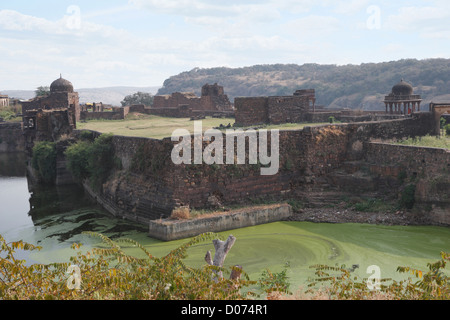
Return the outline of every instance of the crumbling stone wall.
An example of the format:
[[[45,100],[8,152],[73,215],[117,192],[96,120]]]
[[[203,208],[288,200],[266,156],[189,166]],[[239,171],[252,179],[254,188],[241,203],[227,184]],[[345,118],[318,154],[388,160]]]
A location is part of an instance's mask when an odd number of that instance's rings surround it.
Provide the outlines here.
[[[268,105],[268,97],[250,97],[248,98],[239,97],[235,98],[236,122],[237,125],[245,126],[265,124],[269,122]]]
[[[256,97],[243,97],[235,98],[236,120],[236,124],[240,126],[249,126],[263,124],[277,124],[303,122],[307,120],[306,116],[310,109],[310,97],[306,95],[295,95],[291,96]]]
[[[108,120],[123,120],[129,113],[131,109],[131,107],[114,107],[113,106],[112,111],[97,111],[93,112],[85,111],[81,111],[80,117],[82,121],[93,120],[97,120],[101,119]],[[137,109],[140,110],[140,108]]]
[[[223,87],[218,85],[217,84],[211,85],[207,84],[202,87],[202,96],[198,97],[193,93],[184,93],[176,92],[169,95],[159,96],[155,96],[153,106],[150,112],[152,114],[171,117],[190,117],[193,112],[229,112],[233,111],[232,105],[224,91]]]
[[[432,113],[424,113],[408,119],[376,122],[358,123],[307,127],[303,130],[280,132],[280,166],[277,174],[270,176],[261,176],[261,165],[235,165],[196,165],[192,164],[175,165],[171,160],[171,153],[175,144],[170,138],[161,140],[141,138],[114,136],[113,140],[116,156],[121,159],[123,170],[117,173],[103,186],[103,190],[99,197],[117,214],[139,221],[144,221],[168,217],[174,207],[186,205],[195,208],[205,208],[223,205],[265,202],[271,199],[279,201],[303,195],[309,191],[329,184],[328,175],[349,161],[355,160],[364,161],[367,151],[367,143],[373,138],[388,139],[427,134],[433,130],[434,124]],[[226,156],[226,142],[223,149]]]
[[[295,96],[279,97],[268,97],[268,116],[270,125],[271,124],[296,123],[305,121],[305,115],[309,110],[309,97],[307,96],[293,95]]]
[[[433,224],[444,225],[450,225],[450,196],[448,190],[450,190],[450,151],[444,149],[396,145],[380,143],[367,143],[365,159],[370,166],[371,174],[387,180],[391,179],[399,184],[400,188],[392,188],[385,191],[395,195],[401,192],[401,187],[406,184],[413,184],[415,188],[414,198],[417,206],[421,207],[423,212],[427,213],[422,219]]]

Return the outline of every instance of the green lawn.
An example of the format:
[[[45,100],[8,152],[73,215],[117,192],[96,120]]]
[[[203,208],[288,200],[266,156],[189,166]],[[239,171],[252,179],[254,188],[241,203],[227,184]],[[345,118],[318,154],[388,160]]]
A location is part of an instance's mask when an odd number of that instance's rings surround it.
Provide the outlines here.
[[[150,115],[141,116],[131,115],[124,120],[94,120],[76,124],[78,129],[94,130],[103,133],[112,133],[116,135],[142,137],[160,139],[170,137],[175,129],[186,129],[193,134],[194,132],[194,122],[187,118],[169,118]],[[220,127],[221,123],[224,126],[232,125],[236,122],[234,118],[224,118],[220,119],[208,117],[202,121],[202,127],[203,131],[213,128]],[[289,130],[300,130],[307,126],[320,125],[318,124],[287,124],[275,126],[267,126],[263,129],[274,130],[272,129]],[[241,128],[245,130],[246,128]]]
[[[432,136],[429,135],[424,137],[416,138],[412,138],[404,140],[397,142],[397,144],[410,146],[425,147],[435,148],[450,149],[450,136],[446,136],[445,133],[440,137]]]

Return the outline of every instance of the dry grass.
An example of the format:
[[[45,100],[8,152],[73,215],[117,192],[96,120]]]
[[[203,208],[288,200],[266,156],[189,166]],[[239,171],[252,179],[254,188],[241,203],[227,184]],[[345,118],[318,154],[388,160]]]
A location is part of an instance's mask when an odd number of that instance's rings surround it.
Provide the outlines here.
[[[191,218],[190,211],[189,207],[178,207],[180,208],[176,208],[173,210],[169,219],[172,220],[186,220]]]
[[[336,126],[329,126],[321,129],[316,137],[316,142],[319,143],[326,139],[330,137],[335,137],[344,135],[344,133],[342,129]]]

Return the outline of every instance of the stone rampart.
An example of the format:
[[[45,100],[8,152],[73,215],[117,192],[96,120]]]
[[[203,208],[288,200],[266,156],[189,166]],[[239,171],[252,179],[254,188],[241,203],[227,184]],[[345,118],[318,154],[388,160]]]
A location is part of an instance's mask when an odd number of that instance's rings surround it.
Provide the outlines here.
[[[396,145],[380,143],[368,143],[366,146],[366,153],[365,160],[368,164],[372,176],[383,178],[385,180],[401,181],[401,185],[410,184],[415,186],[415,193],[414,197],[417,205],[422,207],[423,211],[427,213],[427,219],[431,224],[444,225],[450,225],[450,151],[445,149],[409,146]],[[385,191],[394,193],[402,191],[396,188],[392,188]]]
[[[171,159],[171,153],[176,143],[169,138],[161,140],[141,138],[114,136],[113,141],[116,155],[122,162],[123,170],[104,184],[101,196],[120,212],[134,215],[135,219],[152,220],[160,218],[167,218],[175,207],[185,205],[195,208],[209,208],[212,202],[224,205],[256,203],[269,200],[281,201],[296,197],[317,186],[328,183],[327,176],[347,161],[356,160],[363,161],[367,151],[365,145],[371,138],[388,139],[427,134],[431,127],[426,125],[431,114],[421,114],[414,118],[399,120],[317,126],[295,131],[281,131],[279,137],[279,148],[280,160],[278,173],[265,176],[261,174],[261,165],[243,164],[208,165],[204,164],[187,164],[175,165]],[[224,158],[226,154],[226,136],[224,136]],[[204,141],[203,148],[208,144]]]

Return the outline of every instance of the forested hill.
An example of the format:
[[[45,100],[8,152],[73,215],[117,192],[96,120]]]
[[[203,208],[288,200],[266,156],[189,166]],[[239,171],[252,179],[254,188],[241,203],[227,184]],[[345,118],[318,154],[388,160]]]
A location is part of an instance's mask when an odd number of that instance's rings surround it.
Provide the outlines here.
[[[347,107],[354,109],[375,110],[384,108],[383,100],[385,95],[391,92],[392,87],[402,79],[412,84],[416,94],[421,94],[425,103],[443,101],[450,101],[450,59],[433,59],[421,60],[410,59],[381,63],[371,63],[359,65],[346,65],[342,66],[311,64],[300,65],[290,64],[261,65],[239,68],[228,68],[224,67],[207,69],[201,69],[197,68],[172,77],[166,80],[163,87],[158,91],[159,95],[177,92],[193,92],[200,96],[202,86],[207,83],[212,84],[217,83],[223,86],[231,101],[236,97],[253,96],[292,95],[297,89],[315,89],[319,105],[342,108]]]

